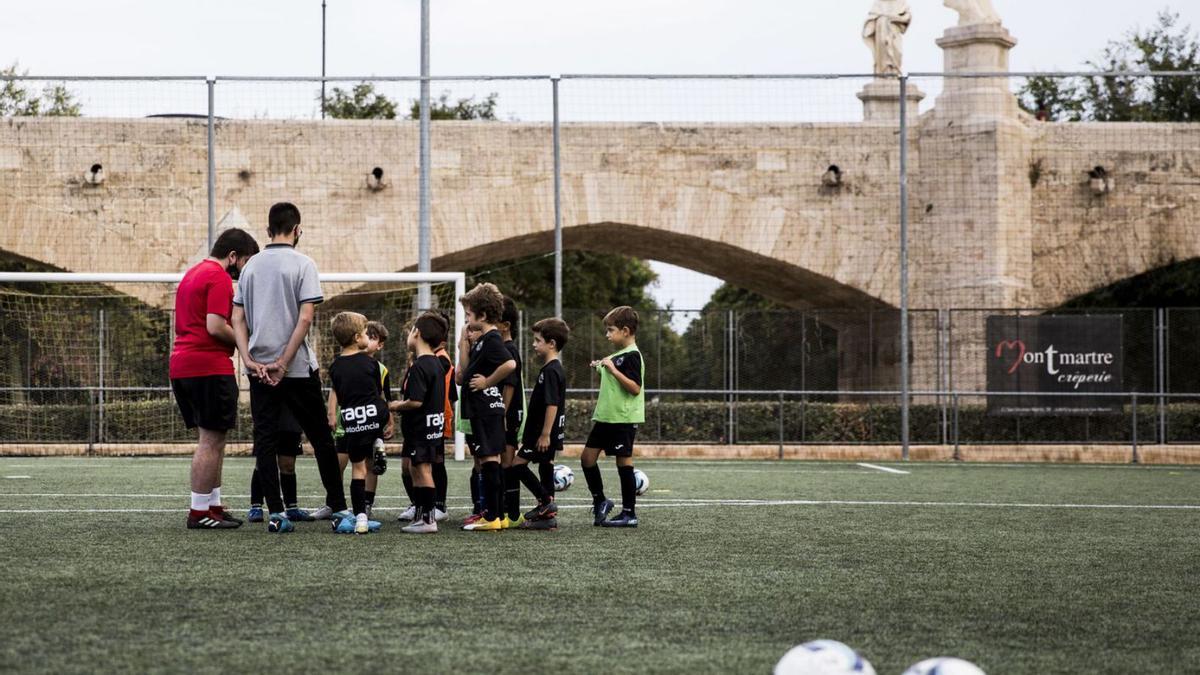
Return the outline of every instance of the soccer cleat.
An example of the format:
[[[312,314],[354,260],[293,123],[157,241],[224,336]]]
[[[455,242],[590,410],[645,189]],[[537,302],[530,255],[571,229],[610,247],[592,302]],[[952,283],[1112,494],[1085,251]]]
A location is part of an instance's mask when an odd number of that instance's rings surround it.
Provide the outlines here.
[[[374,533],[380,531],[382,524],[380,521],[372,520],[368,520],[369,532]]]
[[[351,534],[355,532],[356,518],[352,517],[348,517],[333,521],[333,531],[338,534]]]
[[[371,468],[372,473],[376,475],[383,475],[387,469],[387,457],[383,439],[376,439],[374,446],[373,456],[373,460]]]
[[[472,525],[478,522],[483,519],[483,514],[473,513],[463,520],[463,527],[467,526]]]
[[[519,514],[516,519],[505,518],[506,525],[506,529],[515,529],[520,527],[526,520],[524,514]]]
[[[356,517],[349,509],[346,509],[341,511],[335,512],[330,516],[330,519],[335,522],[338,522],[346,518],[353,519]]]
[[[506,515],[500,519],[500,525],[501,525],[500,529],[508,529],[512,526],[509,517]]]
[[[498,518],[489,521],[481,517],[479,520],[471,524],[462,526],[464,530],[473,531],[499,531],[503,529],[502,520]]]
[[[555,519],[558,508],[555,502],[549,502],[540,505],[524,514],[523,518],[528,521],[548,519]]]
[[[260,523],[264,521],[264,512],[262,506],[252,506],[247,512],[247,521],[253,523]]]
[[[354,529],[354,534],[368,534],[370,531],[368,520],[363,513],[361,516],[356,518]]]
[[[187,520],[187,529],[235,529],[241,525],[239,523],[222,519],[213,518],[210,512],[198,517],[194,516],[189,513]]]
[[[531,530],[542,530],[549,531],[558,530],[557,518],[551,517],[536,520],[528,519],[523,521],[518,529]]]
[[[330,520],[333,513],[332,509],[328,506],[322,506],[310,514],[314,520]]]
[[[317,519],[309,512],[300,508],[293,507],[286,510],[285,514],[290,520],[304,522],[311,522]]]
[[[228,511],[221,507],[214,508],[210,508],[210,515],[218,518],[222,520],[235,523],[240,526],[244,523],[244,521],[231,515]]]
[[[613,501],[607,499],[593,506],[594,522],[594,526],[600,526],[605,522],[607,517],[611,512],[615,506]]]
[[[434,508],[434,522],[440,522],[445,521],[448,517],[447,511],[438,508]]]
[[[397,521],[412,521],[416,516],[416,512],[417,510],[415,505],[411,505],[406,509],[398,516]]]
[[[432,521],[427,522],[423,519],[419,519],[408,525],[401,528],[402,532],[413,534],[432,534],[437,533],[438,529],[436,522]]]
[[[288,518],[282,514],[271,514],[267,524],[267,531],[271,533],[286,533],[294,531],[294,526]]]
[[[602,523],[602,527],[611,527],[616,528],[620,527],[635,528],[638,526],[638,520],[635,514],[629,511],[623,510],[616,516],[611,519],[607,520]]]

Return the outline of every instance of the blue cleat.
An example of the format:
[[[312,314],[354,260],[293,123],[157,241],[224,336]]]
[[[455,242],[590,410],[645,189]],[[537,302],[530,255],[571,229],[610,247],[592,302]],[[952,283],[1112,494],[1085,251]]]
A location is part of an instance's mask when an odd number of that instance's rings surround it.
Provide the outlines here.
[[[290,520],[302,522],[311,522],[317,519],[307,511],[300,508],[290,508],[285,511],[286,515]]]
[[[381,521],[368,520],[369,532],[374,533],[380,531],[381,527]]]
[[[255,507],[251,507],[247,512],[247,521],[253,523],[260,523],[264,521],[264,512],[261,506],[257,506]]]
[[[345,517],[333,521],[334,524],[333,531],[338,534],[353,534],[355,531],[356,518],[352,517]]]
[[[338,522],[347,518],[353,519],[355,516],[348,508],[337,512],[333,512],[330,516],[329,519],[333,521],[335,527]]]
[[[614,502],[610,500],[604,500],[604,501],[594,505],[593,510],[594,522],[594,526],[602,526],[608,516],[615,506]]]
[[[286,533],[294,531],[294,525],[284,514],[271,514],[267,526],[268,533]]]

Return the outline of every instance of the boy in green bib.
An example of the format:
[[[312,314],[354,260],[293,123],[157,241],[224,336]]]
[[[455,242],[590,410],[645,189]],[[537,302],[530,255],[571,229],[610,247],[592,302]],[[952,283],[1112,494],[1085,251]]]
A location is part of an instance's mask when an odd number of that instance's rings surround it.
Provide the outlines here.
[[[644,422],[644,392],[642,386],[645,368],[642,356],[635,342],[639,319],[637,312],[627,305],[612,309],[604,318],[606,337],[618,349],[615,353],[591,364],[600,374],[600,390],[593,418],[594,424],[581,457],[582,468],[593,502],[594,525],[608,527],[637,527],[638,521],[635,510],[636,497],[633,458],[633,448],[638,426]],[[621,486],[623,509],[616,517],[606,520],[615,504],[604,496],[603,481],[597,461],[601,451],[615,458]]]

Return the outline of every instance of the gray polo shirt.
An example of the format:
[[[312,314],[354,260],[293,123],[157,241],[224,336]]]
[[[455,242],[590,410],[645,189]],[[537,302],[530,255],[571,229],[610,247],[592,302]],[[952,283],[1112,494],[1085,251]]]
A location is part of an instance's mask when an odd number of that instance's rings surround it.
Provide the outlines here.
[[[233,303],[244,308],[249,332],[249,349],[251,358],[258,363],[271,363],[281,356],[297,324],[301,305],[305,303],[319,304],[323,299],[317,268],[312,259],[296,251],[293,246],[285,244],[270,244],[261,252],[250,259],[241,272],[234,295]],[[287,369],[286,377],[309,377],[310,373],[318,369],[318,362],[307,335]]]

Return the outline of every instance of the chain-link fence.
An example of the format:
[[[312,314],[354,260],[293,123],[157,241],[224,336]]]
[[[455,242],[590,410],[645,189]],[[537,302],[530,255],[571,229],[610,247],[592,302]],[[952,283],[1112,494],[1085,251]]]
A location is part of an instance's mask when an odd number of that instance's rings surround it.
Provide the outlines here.
[[[557,231],[565,247],[663,261],[720,277],[765,299],[757,304],[644,310],[638,340],[647,362],[648,411],[642,439],[664,443],[787,444],[1196,443],[1200,397],[1192,348],[1200,323],[1197,298],[1200,200],[1200,74],[1014,74],[988,72],[879,77],[847,75],[739,77],[658,76],[433,77],[430,177],[433,270],[500,268],[554,252]],[[44,102],[34,108],[0,104],[0,210],[0,264],[11,271],[179,271],[202,256],[214,232],[236,225],[262,236],[269,204],[290,199],[304,212],[304,248],[325,272],[377,272],[417,268],[420,78],[221,78],[7,78],[7,82]],[[139,442],[186,438],[164,397],[170,301],[159,289],[128,289],[57,308],[35,298],[47,290],[13,286],[0,290],[0,442]],[[606,307],[562,310],[574,336],[564,356],[572,390],[571,438],[582,440],[598,381],[589,363],[607,353],[601,320]],[[519,332],[527,383],[537,374],[527,326],[555,310],[526,306]],[[1107,353],[1116,363],[1070,363],[1069,388],[1053,378],[1062,358],[1101,359]],[[399,329],[412,309],[408,306],[378,310]],[[567,286],[586,271],[566,268]]]

